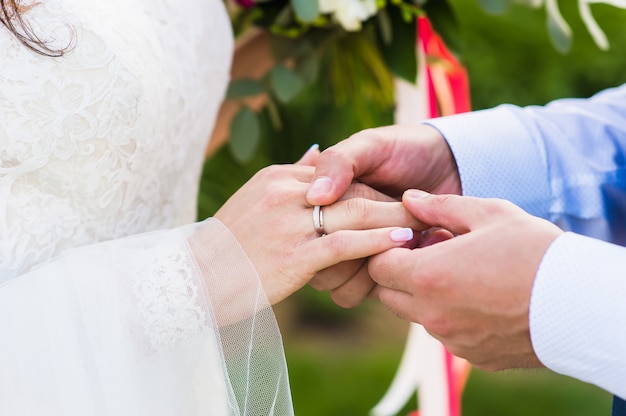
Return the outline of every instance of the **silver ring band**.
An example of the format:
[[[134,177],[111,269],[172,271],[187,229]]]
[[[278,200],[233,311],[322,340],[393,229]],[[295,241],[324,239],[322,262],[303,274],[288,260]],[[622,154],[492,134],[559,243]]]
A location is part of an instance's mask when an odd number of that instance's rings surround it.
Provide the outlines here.
[[[321,206],[317,205],[313,207],[313,223],[315,230],[318,234],[322,236],[326,234],[325,230],[324,229],[323,212],[322,211]]]

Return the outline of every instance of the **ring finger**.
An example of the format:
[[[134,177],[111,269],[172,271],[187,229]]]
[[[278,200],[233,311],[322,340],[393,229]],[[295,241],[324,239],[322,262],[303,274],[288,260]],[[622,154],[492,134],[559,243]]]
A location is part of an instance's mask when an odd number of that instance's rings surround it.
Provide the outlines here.
[[[384,202],[376,201],[360,198],[353,198],[346,200],[340,201],[328,206],[321,207],[321,215],[323,219],[323,226],[324,233],[329,234],[341,230],[361,230],[390,227],[398,227],[411,228],[415,230],[424,230],[430,227],[419,221],[408,212],[400,202]],[[318,219],[315,215],[313,220],[314,224]]]

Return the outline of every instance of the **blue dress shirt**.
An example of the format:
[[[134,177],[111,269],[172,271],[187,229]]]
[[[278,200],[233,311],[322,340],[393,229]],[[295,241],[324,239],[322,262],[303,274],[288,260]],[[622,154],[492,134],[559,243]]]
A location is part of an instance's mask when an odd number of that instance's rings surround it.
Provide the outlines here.
[[[561,99],[542,107],[534,106],[523,108],[510,105],[427,121],[441,132],[449,143],[458,165],[464,194],[483,197],[494,197],[510,200],[532,214],[552,221],[567,231],[551,245],[544,257],[535,279],[530,303],[530,327],[533,346],[541,362],[552,370],[595,384],[618,396],[626,397],[626,247],[626,205],[626,85],[604,91],[588,99]]]

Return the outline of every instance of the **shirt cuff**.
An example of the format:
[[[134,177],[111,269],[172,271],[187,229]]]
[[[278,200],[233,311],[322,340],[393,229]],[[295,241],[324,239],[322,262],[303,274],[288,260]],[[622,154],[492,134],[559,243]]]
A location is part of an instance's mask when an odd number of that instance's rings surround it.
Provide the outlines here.
[[[626,248],[572,233],[565,233],[554,241],[546,253],[539,268],[532,291],[529,317],[531,338],[534,350],[542,363],[554,371],[592,383],[620,397],[626,397],[626,329]]]
[[[423,122],[437,128],[447,141],[454,155],[459,171],[464,195],[499,198],[511,201],[533,215],[547,218],[550,204],[550,191],[545,153],[542,143],[535,139],[520,117],[522,109],[509,105],[503,105],[494,109],[478,111],[428,120]]]

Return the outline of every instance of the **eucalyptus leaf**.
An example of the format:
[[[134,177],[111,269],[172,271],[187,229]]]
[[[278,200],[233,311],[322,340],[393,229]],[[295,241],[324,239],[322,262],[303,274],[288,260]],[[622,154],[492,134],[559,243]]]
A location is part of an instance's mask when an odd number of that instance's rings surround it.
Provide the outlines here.
[[[571,29],[561,14],[555,1],[549,1],[546,5],[547,11],[547,27],[550,38],[556,49],[563,54],[568,53],[571,48],[572,42],[572,33]]]
[[[417,75],[417,58],[416,35],[417,27],[415,19],[407,23],[403,18],[401,10],[396,7],[389,7],[388,14],[392,31],[390,44],[386,44],[383,38],[384,34],[378,31],[379,47],[383,59],[394,75],[404,79],[411,83],[415,83]]]
[[[245,106],[243,106],[240,111],[236,114],[231,123],[230,132],[229,148],[234,158],[241,163],[247,162],[254,154],[260,139],[260,128],[259,121],[256,114],[252,110]]]
[[[501,14],[507,11],[510,5],[511,1],[509,0],[478,0],[478,2],[483,9],[488,13],[495,14]]]
[[[292,100],[302,89],[305,85],[304,80],[295,72],[283,65],[277,65],[271,70],[269,75],[272,88],[276,96],[280,102],[286,103]]]
[[[231,82],[228,88],[227,94],[227,98],[232,99],[242,98],[257,95],[264,91],[264,87],[262,82],[256,80],[250,79],[240,79]]]
[[[319,14],[319,5],[318,0],[291,0],[296,16],[304,23],[310,23],[316,20]]]

